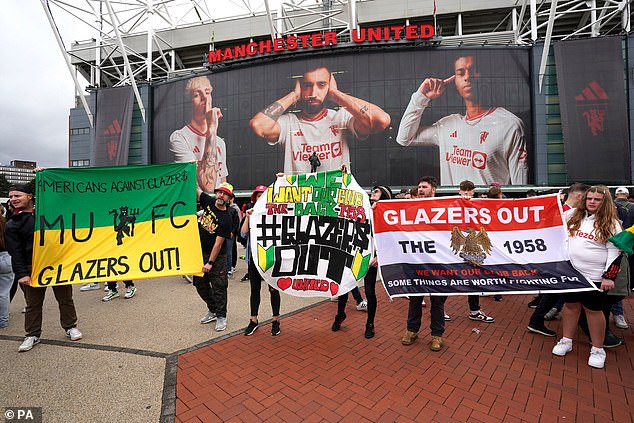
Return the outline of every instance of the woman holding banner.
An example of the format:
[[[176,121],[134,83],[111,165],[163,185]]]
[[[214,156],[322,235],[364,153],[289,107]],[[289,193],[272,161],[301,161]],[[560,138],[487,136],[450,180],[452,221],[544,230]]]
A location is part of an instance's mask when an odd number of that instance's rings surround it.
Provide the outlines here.
[[[377,300],[375,288],[376,284],[378,267],[378,261],[375,255],[370,262],[370,266],[364,278],[364,284],[367,301],[367,317],[365,333],[365,338],[374,338],[374,320],[377,308]],[[338,309],[332,327],[332,331],[338,331],[341,327],[341,323],[346,319],[345,309],[348,298],[348,292],[338,297]],[[393,195],[391,189],[387,186],[375,186],[371,192],[370,197],[370,203],[373,204],[381,200],[393,199]]]
[[[567,211],[564,215],[567,222],[569,255],[572,263],[578,271],[595,284],[599,291],[589,291],[565,294],[564,299],[565,303],[562,311],[563,319],[563,336],[551,352],[555,355],[563,356],[572,350],[572,339],[575,335],[582,307],[586,313],[592,345],[587,365],[597,368],[603,368],[606,356],[603,346],[606,322],[602,309],[607,296],[607,292],[614,288],[614,282],[620,266],[621,253],[608,239],[621,230],[620,226],[609,190],[605,185],[590,186],[578,208]]]
[[[249,236],[249,225],[250,217],[253,212],[253,207],[245,212],[245,216],[240,231],[241,235],[247,239],[246,246],[246,255],[248,262],[248,275],[251,287],[250,296],[250,306],[251,314],[249,322],[244,331],[244,336],[251,336],[259,326],[258,315],[261,296],[261,284],[263,279],[258,271],[254,261],[250,247]],[[280,291],[269,285],[270,300],[272,309],[273,320],[271,328],[271,336],[277,336],[281,333],[279,319],[281,303]],[[259,185],[254,190],[251,196],[251,201],[254,205],[257,201],[267,189],[267,186]]]

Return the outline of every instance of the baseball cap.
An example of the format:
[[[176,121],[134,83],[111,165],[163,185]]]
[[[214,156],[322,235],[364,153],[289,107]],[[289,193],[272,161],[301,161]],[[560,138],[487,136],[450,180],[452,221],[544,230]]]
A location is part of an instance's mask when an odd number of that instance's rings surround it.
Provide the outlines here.
[[[621,187],[616,188],[615,194],[624,194],[629,195],[629,190],[625,187],[621,186]]]
[[[12,184],[9,188],[9,192],[12,191],[17,191],[22,192],[28,194],[33,194],[33,190],[31,185],[23,184]]]
[[[267,187],[263,185],[260,185],[256,186],[252,193],[251,198],[251,202],[255,202],[255,198],[257,193],[265,192],[267,189]]]
[[[232,197],[234,197],[233,192],[233,185],[229,184],[231,183],[223,182],[214,190],[214,192],[221,191],[226,193]]]

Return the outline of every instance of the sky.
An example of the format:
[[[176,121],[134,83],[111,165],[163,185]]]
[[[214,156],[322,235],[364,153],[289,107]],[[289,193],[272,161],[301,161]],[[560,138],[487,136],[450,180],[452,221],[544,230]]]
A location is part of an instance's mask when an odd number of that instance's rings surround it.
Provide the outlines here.
[[[74,106],[74,85],[41,4],[39,0],[3,0],[0,11],[0,39],[2,63],[0,67],[0,126],[3,130],[0,136],[0,163],[7,166],[13,160],[37,161],[39,167],[68,167],[68,123],[69,109]]]
[[[3,130],[0,136],[0,164],[9,165],[12,160],[36,161],[39,167],[68,167],[68,126],[69,110],[75,106],[75,90],[73,81],[40,0],[0,0],[0,118],[0,126]],[[92,36],[89,28],[52,6],[53,14],[67,48],[74,40],[86,40]],[[237,10],[236,0],[223,0],[223,3],[207,2],[213,5],[222,5],[222,12]],[[80,84],[85,87],[86,81],[79,75]],[[269,3],[275,5],[277,0]]]

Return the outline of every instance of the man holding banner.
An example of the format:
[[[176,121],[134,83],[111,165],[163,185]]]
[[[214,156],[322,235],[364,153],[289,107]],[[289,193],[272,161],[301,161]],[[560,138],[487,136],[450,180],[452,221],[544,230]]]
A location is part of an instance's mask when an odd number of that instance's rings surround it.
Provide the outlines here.
[[[203,213],[199,220],[199,231],[204,265],[202,269],[203,277],[194,276],[193,284],[201,298],[207,304],[208,312],[199,323],[206,324],[216,320],[216,331],[224,331],[227,326],[227,297],[228,279],[226,266],[227,260],[227,250],[225,240],[231,236],[232,226],[232,219],[227,208],[228,203],[233,196],[233,186],[228,183],[222,183],[215,191],[215,199],[203,192],[200,196],[200,203]]]
[[[15,185],[10,187],[9,198],[17,213],[10,217],[5,227],[5,237],[6,247],[12,259],[13,272],[24,293],[26,302],[25,325],[26,336],[19,348],[19,353],[31,350],[33,346],[39,343],[42,330],[42,310],[47,287],[34,287],[31,280],[34,233],[34,205],[32,189],[26,185]],[[83,335],[76,327],[77,317],[73,299],[71,285],[52,286],[54,294],[59,306],[61,324],[67,335],[72,341],[80,340]]]
[[[431,305],[430,312],[430,320],[431,340],[430,349],[433,351],[440,351],[443,345],[442,337],[445,329],[445,318],[444,305],[448,296],[431,295],[430,298]],[[409,301],[407,325],[406,331],[400,342],[404,345],[412,345],[417,338],[421,326],[423,295],[409,296]],[[435,178],[429,176],[425,176],[420,180],[418,188],[419,198],[428,198],[435,197],[437,183]]]

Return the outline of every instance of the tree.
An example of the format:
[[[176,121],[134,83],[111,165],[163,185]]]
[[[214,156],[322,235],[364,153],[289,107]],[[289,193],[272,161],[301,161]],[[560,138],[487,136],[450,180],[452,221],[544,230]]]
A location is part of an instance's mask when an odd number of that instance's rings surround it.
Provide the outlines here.
[[[0,174],[0,197],[8,197],[9,188],[11,184],[7,181],[6,177],[4,174]]]

